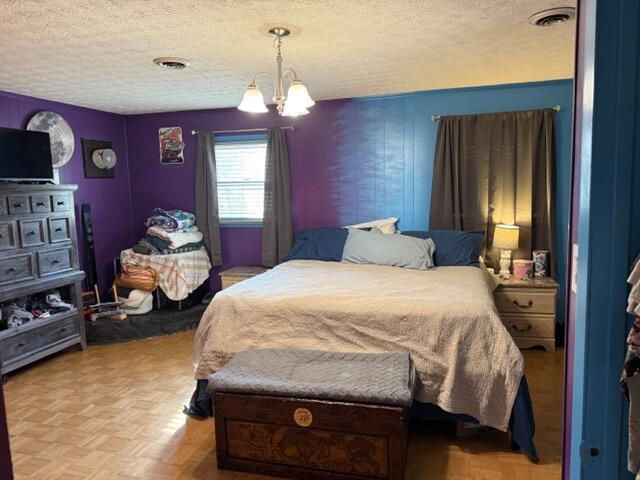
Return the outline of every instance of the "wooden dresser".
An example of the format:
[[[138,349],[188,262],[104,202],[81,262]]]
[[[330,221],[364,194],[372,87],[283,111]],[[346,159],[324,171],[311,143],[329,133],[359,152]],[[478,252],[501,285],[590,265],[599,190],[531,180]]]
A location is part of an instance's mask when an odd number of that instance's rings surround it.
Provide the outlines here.
[[[74,197],[75,185],[34,185],[0,184],[0,302],[9,302],[16,298],[57,289],[65,294],[63,300],[80,307],[26,323],[21,326],[0,331],[0,368],[2,375],[75,344],[85,347],[84,319],[82,315],[81,282],[84,278],[84,273],[79,267],[74,209]]]
[[[528,348],[540,345],[548,351],[555,351],[555,343],[556,301],[558,284],[555,280],[549,277],[539,277],[531,280],[502,280],[494,293],[494,298],[497,309],[505,326],[520,348]]]
[[[221,284],[222,289],[227,288],[234,284],[260,274],[268,270],[268,268],[257,266],[237,266],[220,272]]]

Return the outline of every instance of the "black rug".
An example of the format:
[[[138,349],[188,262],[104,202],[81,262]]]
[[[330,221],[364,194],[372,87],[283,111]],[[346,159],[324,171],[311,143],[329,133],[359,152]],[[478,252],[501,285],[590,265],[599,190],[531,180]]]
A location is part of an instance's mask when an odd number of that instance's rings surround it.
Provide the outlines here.
[[[101,318],[93,322],[89,320],[85,320],[87,343],[92,344],[105,344],[152,337],[185,331],[196,327],[207,305],[198,304],[190,308],[181,310],[167,309],[156,310],[144,315],[129,316],[122,320],[114,320],[106,318]]]

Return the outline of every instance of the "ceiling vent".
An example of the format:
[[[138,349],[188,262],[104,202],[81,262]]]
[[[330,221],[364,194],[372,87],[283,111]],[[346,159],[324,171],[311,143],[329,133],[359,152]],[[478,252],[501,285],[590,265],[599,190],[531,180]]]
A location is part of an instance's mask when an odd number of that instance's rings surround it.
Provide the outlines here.
[[[528,22],[533,25],[541,27],[549,27],[556,26],[569,21],[575,18],[575,8],[571,7],[561,7],[545,10],[537,13],[528,18]]]
[[[165,68],[177,70],[183,69],[188,67],[192,63],[188,60],[183,58],[177,57],[158,57],[153,60],[154,63],[159,66]]]

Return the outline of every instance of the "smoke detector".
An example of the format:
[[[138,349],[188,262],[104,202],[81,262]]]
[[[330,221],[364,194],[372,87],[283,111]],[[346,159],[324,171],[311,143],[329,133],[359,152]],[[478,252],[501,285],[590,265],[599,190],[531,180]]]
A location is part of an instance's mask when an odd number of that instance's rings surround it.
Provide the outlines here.
[[[561,7],[544,10],[529,17],[528,22],[534,26],[545,27],[550,27],[559,25],[567,22],[575,18],[575,8],[571,7]]]
[[[179,57],[159,57],[154,59],[153,58],[153,63],[161,67],[171,69],[178,70],[186,68],[192,64],[189,60]]]

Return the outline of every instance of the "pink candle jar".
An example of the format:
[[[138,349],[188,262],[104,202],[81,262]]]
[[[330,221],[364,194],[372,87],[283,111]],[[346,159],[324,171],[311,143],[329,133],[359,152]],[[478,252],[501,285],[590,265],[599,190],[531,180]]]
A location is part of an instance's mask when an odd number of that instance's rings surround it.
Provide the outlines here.
[[[533,278],[533,261],[529,260],[515,259],[517,260],[513,260],[513,275],[516,280],[525,280]]]

